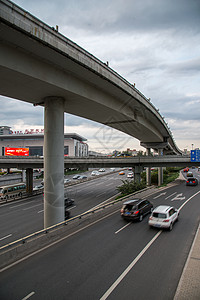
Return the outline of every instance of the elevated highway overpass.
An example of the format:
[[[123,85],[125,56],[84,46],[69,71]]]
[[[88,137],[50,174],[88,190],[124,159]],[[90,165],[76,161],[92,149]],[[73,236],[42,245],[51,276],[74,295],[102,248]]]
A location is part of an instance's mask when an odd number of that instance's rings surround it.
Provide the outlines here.
[[[182,154],[175,142],[168,126],[159,112],[154,106],[135,86],[127,81],[108,66],[58,32],[58,27],[52,28],[38,19],[9,0],[0,0],[0,38],[1,42],[0,49],[0,94],[9,97],[45,107],[44,119],[44,140],[45,144],[44,151],[45,186],[44,190],[45,198],[45,226],[49,226],[63,220],[64,216],[64,190],[59,183],[64,173],[64,112],[70,113],[79,116],[110,126],[140,140],[141,144],[148,149],[152,148],[165,154]]]
[[[189,156],[157,156],[153,157],[149,156],[137,156],[139,157],[119,158],[111,158],[103,157],[87,158],[69,157],[64,159],[64,168],[78,168],[82,169],[89,168],[104,168],[102,167],[109,168],[114,167],[116,168],[141,166],[142,167],[183,167],[199,166],[200,164],[199,162],[192,162]],[[0,168],[13,168],[24,169],[33,168],[31,169],[38,168],[44,168],[44,159],[42,158],[28,157],[24,158],[14,157],[0,157]]]
[[[45,106],[45,98],[55,96],[54,103],[57,97],[64,99],[64,111],[76,115],[110,126],[138,139],[144,146],[147,145],[157,150],[162,147],[165,153],[181,153],[176,145],[171,132],[163,118],[159,112],[150,101],[132,84],[127,81],[108,66],[61,34],[56,30],[47,25],[11,2],[7,0],[0,0],[1,7],[0,18],[1,26],[0,37],[1,41],[0,76],[1,83],[0,94],[6,96],[39,105]]]

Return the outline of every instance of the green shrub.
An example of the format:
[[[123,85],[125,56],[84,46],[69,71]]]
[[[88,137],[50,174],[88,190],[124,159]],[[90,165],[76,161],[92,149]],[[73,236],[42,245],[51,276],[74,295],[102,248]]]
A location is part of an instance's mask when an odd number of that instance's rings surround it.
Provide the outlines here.
[[[121,196],[125,196],[129,194],[133,193],[137,191],[145,188],[146,186],[147,185],[143,182],[135,182],[132,180],[133,181],[123,180],[123,184],[122,185],[117,187],[117,189],[121,194]]]

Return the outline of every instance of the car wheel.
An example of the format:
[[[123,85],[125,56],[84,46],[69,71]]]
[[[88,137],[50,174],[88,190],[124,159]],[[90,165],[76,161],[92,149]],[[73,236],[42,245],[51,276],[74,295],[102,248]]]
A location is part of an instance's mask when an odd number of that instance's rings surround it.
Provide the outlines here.
[[[169,227],[169,231],[171,231],[173,227],[173,223],[171,222]]]
[[[141,214],[139,218],[140,223],[143,219],[143,215]]]

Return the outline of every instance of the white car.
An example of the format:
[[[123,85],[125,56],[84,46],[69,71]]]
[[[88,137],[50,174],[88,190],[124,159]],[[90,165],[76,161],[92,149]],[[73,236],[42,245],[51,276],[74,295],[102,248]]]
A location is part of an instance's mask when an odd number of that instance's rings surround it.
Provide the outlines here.
[[[127,178],[133,178],[134,176],[133,172],[130,172],[127,174]]]
[[[38,185],[34,187],[33,190],[34,191],[41,191],[45,188],[44,187],[43,185]]]
[[[99,175],[99,172],[95,170],[93,172],[92,170],[91,176],[95,176]]]
[[[153,210],[148,222],[148,223],[150,227],[165,228],[170,230],[171,231],[175,222],[178,221],[179,214],[179,210],[178,210],[173,207],[165,205],[160,205]]]
[[[69,179],[64,179],[64,184],[66,184],[72,181]]]

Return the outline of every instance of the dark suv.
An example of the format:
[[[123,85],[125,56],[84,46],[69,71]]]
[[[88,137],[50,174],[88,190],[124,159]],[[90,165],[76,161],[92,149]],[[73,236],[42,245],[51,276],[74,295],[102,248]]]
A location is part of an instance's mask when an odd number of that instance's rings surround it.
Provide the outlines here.
[[[121,216],[123,219],[130,220],[137,220],[142,221],[143,217],[147,214],[151,213],[153,209],[153,206],[148,200],[144,199],[132,199],[134,200],[129,200],[123,203],[123,205],[121,211]]]

